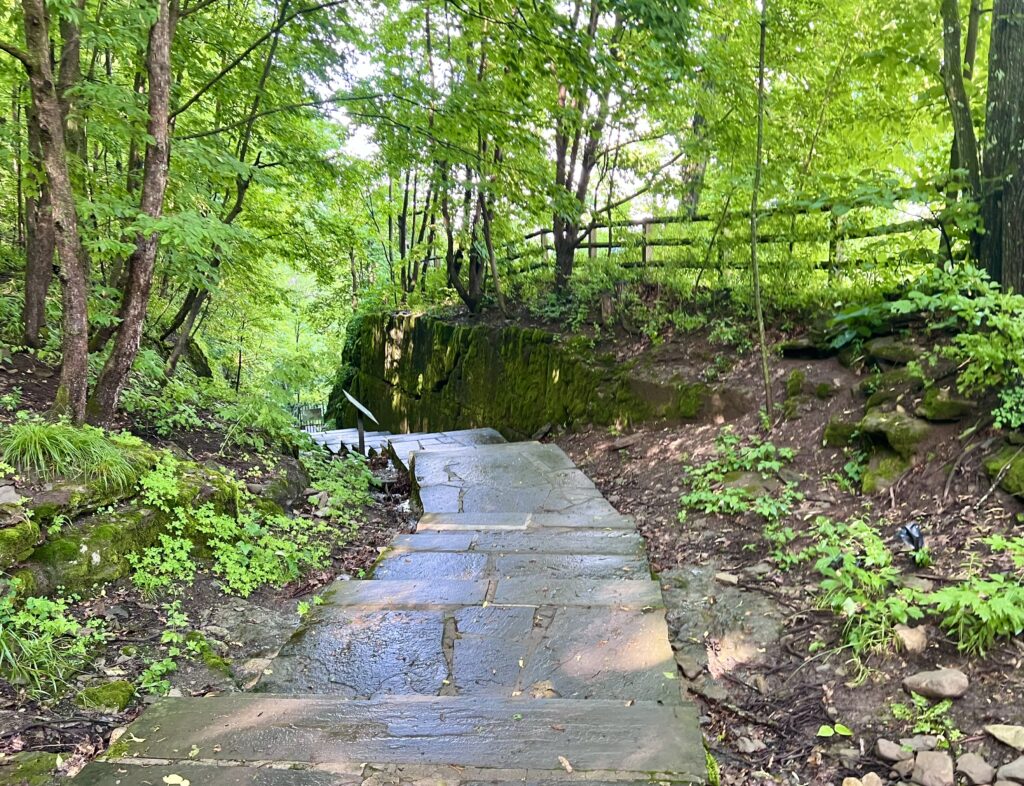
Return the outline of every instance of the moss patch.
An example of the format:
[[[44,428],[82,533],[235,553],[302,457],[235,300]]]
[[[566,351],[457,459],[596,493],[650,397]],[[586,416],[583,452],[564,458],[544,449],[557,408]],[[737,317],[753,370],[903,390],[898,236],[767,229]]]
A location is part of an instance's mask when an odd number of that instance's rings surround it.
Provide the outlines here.
[[[893,451],[904,459],[909,459],[917,450],[919,445],[931,432],[932,427],[928,423],[901,412],[893,411],[889,412],[876,408],[869,410],[858,426],[861,432],[884,440]]]
[[[883,449],[877,451],[871,456],[868,466],[864,471],[862,477],[862,493],[869,495],[888,488],[895,483],[910,466],[909,462],[898,454]]]
[[[802,394],[806,383],[806,373],[798,369],[792,371],[787,379],[785,389],[787,398],[793,398]]]
[[[930,421],[939,422],[953,422],[958,421],[967,416],[976,410],[976,405],[974,401],[953,396],[948,389],[933,387],[927,390],[916,409],[916,414]]]
[[[918,359],[923,355],[924,350],[920,347],[892,336],[885,336],[873,339],[865,343],[864,348],[867,355],[871,360],[880,361],[895,364],[906,364]]]
[[[91,686],[80,691],[75,699],[77,705],[84,708],[121,712],[127,708],[135,696],[135,688],[133,684],[125,680],[118,680],[103,684]]]
[[[0,767],[0,786],[46,786],[56,782],[55,772],[58,758],[57,754],[38,752],[20,752],[10,757],[4,765]]]
[[[1004,491],[1019,497],[1024,497],[1024,449],[1018,446],[1006,445],[995,454],[987,458],[984,462],[985,470],[993,479],[1002,475],[999,485]]]
[[[36,522],[26,519],[20,519],[0,529],[0,571],[4,571],[9,567],[27,558],[31,553],[41,534],[39,526]]]
[[[826,425],[823,434],[823,445],[830,447],[846,447],[855,443],[860,435],[859,427],[858,423],[849,422],[833,417]]]

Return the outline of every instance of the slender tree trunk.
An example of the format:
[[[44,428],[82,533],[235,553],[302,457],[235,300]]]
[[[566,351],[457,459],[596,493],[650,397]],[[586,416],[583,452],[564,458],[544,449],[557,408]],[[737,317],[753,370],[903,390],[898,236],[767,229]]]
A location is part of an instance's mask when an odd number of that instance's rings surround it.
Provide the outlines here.
[[[193,302],[188,314],[182,325],[174,346],[165,366],[165,376],[169,379],[174,375],[177,365],[186,350],[189,341],[193,333],[193,329],[197,318],[209,293],[203,290]]]
[[[762,173],[764,112],[765,72],[765,56],[767,29],[767,0],[761,0],[758,79],[756,155],[750,214],[751,248],[751,269],[755,312],[757,322],[763,380],[764,384],[766,409],[769,425],[774,409],[774,400],[763,310],[762,306],[760,273],[757,252],[757,236],[759,192]]]
[[[992,11],[992,27],[988,69],[989,73],[983,164],[984,191],[981,210],[985,231],[981,238],[981,257],[991,277],[1006,288],[1024,292],[1024,245],[1021,241],[1024,221],[1024,186],[1019,182],[1024,175],[1024,0],[995,0]]]
[[[960,166],[967,170],[971,197],[977,200],[981,194],[981,165],[976,132],[974,127],[964,80],[961,50],[962,27],[959,12],[959,0],[942,0],[940,6],[943,28],[943,64],[942,69],[943,85],[950,111],[954,132],[954,141]]]
[[[29,75],[30,88],[39,128],[40,150],[51,198],[55,243],[60,260],[60,277],[62,288],[63,319],[62,366],[54,404],[56,413],[68,416],[76,423],[84,421],[88,381],[88,319],[87,315],[88,275],[86,263],[80,254],[81,246],[78,221],[67,158],[62,117],[51,65],[48,19],[44,0],[22,0],[27,51],[24,63]]]
[[[38,349],[42,344],[41,334],[46,322],[46,300],[52,278],[55,247],[55,234],[49,186],[37,175],[43,168],[39,125],[35,110],[31,107],[26,114],[28,146],[32,175],[28,183],[28,193],[25,198],[26,258],[23,321],[23,344]]]
[[[119,311],[120,327],[112,350],[102,371],[89,404],[89,420],[99,424],[109,423],[116,411],[120,395],[126,383],[140,345],[149,299],[159,235],[151,233],[136,237],[136,247],[128,262],[128,281]],[[154,219],[161,215],[168,176],[170,133],[170,50],[174,24],[170,0],[157,0],[158,17],[150,31],[147,63],[149,98],[148,134],[151,140],[146,149],[140,205],[141,212]]]

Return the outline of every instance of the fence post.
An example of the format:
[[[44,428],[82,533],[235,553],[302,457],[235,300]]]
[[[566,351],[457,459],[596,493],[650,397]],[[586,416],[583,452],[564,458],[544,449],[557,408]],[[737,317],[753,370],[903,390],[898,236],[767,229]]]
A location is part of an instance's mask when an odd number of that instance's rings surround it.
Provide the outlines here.
[[[588,241],[589,245],[588,252],[588,259],[594,259],[597,255],[597,249],[595,245],[597,236],[597,232],[596,227],[591,227],[588,233]]]
[[[649,241],[651,232],[651,225],[650,221],[646,220],[642,222],[643,254],[643,261],[645,265],[653,262],[653,247],[649,245]]]
[[[548,239],[548,231],[545,229],[540,232],[540,241],[542,252],[542,256],[546,263],[548,257],[548,252],[549,248]]]

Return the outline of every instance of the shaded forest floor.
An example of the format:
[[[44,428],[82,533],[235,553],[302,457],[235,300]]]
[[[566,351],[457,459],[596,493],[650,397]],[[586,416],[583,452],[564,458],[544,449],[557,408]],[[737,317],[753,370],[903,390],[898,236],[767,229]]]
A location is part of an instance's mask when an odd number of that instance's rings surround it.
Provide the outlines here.
[[[722,357],[705,338],[682,335],[652,349],[633,339],[610,344],[622,357],[648,352],[656,364],[683,358],[689,367],[720,368],[715,380],[752,402],[748,412],[703,422],[612,429],[591,427],[554,438],[621,512],[635,516],[657,572],[663,579],[681,678],[703,706],[706,739],[722,766],[723,783],[752,783],[774,778],[793,783],[833,783],[874,772],[889,780],[894,764],[874,754],[876,738],[903,739],[923,730],[957,737],[952,754],[977,751],[996,767],[1020,755],[983,732],[985,724],[1024,724],[1024,641],[1003,638],[983,657],[969,657],[931,620],[917,627],[910,645],[855,661],[841,645],[842,621],[820,606],[819,581],[812,561],[786,570],[773,557],[774,547],[763,534],[763,521],[753,510],[731,515],[690,512],[680,521],[680,497],[689,490],[685,469],[715,456],[716,439],[726,427],[739,436],[766,435],[758,411],[762,393],[757,360],[748,352]],[[766,439],[795,451],[795,458],[778,474],[803,494],[786,520],[801,539],[817,518],[870,520],[894,551],[906,585],[926,590],[963,578],[983,534],[1012,533],[1024,506],[996,487],[982,465],[983,451],[964,448],[993,443],[983,406],[970,419],[933,425],[913,464],[884,491],[863,495],[849,472],[856,450],[822,445],[829,420],[858,421],[865,412],[864,380],[878,372],[844,366],[837,359],[795,360],[774,360],[775,393],[786,411]],[[970,689],[945,712],[924,718],[900,685],[905,676],[940,667],[960,668],[970,679]],[[901,526],[917,522],[924,535],[931,563],[919,568],[896,536]],[[817,735],[822,726],[845,725],[854,732],[829,739]],[[912,393],[896,399],[895,412],[913,408]],[[792,389],[792,379],[802,379],[801,395]]]

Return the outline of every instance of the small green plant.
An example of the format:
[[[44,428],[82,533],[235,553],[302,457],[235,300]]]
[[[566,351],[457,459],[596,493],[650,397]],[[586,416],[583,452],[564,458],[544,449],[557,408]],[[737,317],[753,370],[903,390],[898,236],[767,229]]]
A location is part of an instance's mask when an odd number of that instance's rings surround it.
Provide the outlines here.
[[[15,387],[6,393],[0,396],[0,410],[7,412],[13,412],[17,411],[21,403],[22,395],[22,391],[20,387]]]
[[[147,693],[159,696],[165,695],[170,691],[171,685],[167,676],[175,672],[178,667],[176,661],[169,656],[158,660],[151,661],[140,675],[138,679],[139,688]]]
[[[16,595],[17,585],[16,579],[0,598],[0,675],[14,685],[24,687],[31,696],[56,698],[65,690],[69,679],[81,670],[93,649],[107,639],[101,619],[89,619],[82,624],[71,613],[72,598],[22,597]]]
[[[18,471],[42,480],[62,478],[95,482],[104,489],[126,491],[135,485],[143,469],[144,460],[131,450],[139,444],[133,437],[108,435],[100,429],[87,426],[75,426],[63,421],[51,422],[25,415],[9,425],[0,428],[0,456],[4,462],[16,467]]]
[[[828,738],[838,736],[853,737],[853,730],[841,723],[836,723],[832,725],[825,724],[821,725],[816,735],[817,737]]]
[[[906,722],[910,727],[912,733],[933,735],[939,738],[938,748],[946,749],[957,742],[963,735],[950,714],[952,699],[946,699],[934,704],[919,694],[911,693],[911,704],[893,703],[889,708],[894,719]]]

